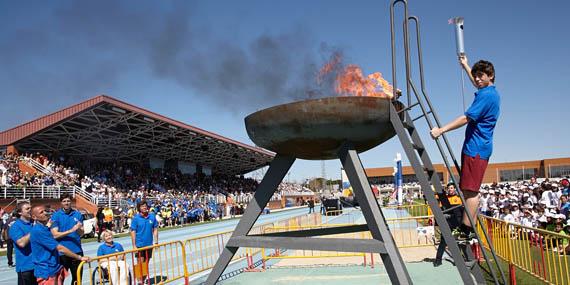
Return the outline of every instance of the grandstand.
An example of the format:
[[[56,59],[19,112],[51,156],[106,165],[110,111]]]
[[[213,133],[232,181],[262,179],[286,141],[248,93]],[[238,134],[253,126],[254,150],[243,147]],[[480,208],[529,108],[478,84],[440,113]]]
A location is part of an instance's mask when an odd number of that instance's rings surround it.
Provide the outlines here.
[[[4,131],[0,133],[0,151],[3,155],[14,154],[26,157],[22,154],[36,154],[57,160],[65,158],[66,162],[72,160],[88,166],[103,162],[138,165],[143,168],[158,169],[171,169],[186,174],[196,174],[234,176],[247,173],[267,165],[273,158],[274,154],[263,149],[236,141],[155,113],[105,95],[100,95]],[[1,199],[4,207],[15,198],[47,198],[46,187],[37,188],[27,187],[28,197],[21,191],[4,188]],[[54,170],[47,167],[35,159],[20,159],[15,162],[23,173],[33,174],[37,172],[47,175],[55,175]],[[49,193],[73,192],[78,194],[83,202],[94,204],[98,203],[95,196],[80,187],[79,183],[70,183],[71,185],[60,185]],[[70,174],[66,168],[65,174]]]

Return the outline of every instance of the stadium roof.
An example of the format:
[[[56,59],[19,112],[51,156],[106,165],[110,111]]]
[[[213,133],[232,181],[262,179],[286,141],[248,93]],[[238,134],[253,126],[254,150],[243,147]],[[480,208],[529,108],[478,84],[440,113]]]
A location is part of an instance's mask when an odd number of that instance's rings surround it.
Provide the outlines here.
[[[167,160],[184,161],[210,167],[214,173],[243,174],[267,165],[273,158],[274,154],[264,149],[244,144],[163,116],[104,95],[100,95],[80,103],[23,124],[0,133],[0,146],[14,145],[20,152],[58,153],[96,160],[117,160],[127,162],[139,162],[152,157]]]

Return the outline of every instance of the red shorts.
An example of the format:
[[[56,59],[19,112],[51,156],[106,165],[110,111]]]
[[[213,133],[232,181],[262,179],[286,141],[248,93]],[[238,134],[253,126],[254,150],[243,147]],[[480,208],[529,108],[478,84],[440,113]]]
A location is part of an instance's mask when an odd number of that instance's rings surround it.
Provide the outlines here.
[[[460,190],[466,191],[479,192],[480,187],[488,164],[488,160],[481,159],[479,155],[472,157],[463,153],[462,152],[461,165]]]
[[[63,285],[66,277],[69,273],[67,271],[63,266],[55,275],[50,277],[46,279],[42,278],[37,278],[37,284],[40,285]]]

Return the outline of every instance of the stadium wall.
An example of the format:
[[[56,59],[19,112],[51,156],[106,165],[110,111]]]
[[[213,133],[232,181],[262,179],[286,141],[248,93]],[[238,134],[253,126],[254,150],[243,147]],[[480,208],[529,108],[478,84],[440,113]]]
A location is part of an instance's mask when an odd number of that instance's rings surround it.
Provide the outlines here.
[[[528,180],[532,176],[549,178],[570,175],[570,156],[564,158],[560,158],[537,160],[512,162],[490,163],[488,166],[483,179],[483,183],[488,183],[510,181],[514,181],[523,179]],[[365,171],[369,179],[376,179],[393,181],[393,167],[383,167],[381,168],[367,168]],[[447,170],[443,164],[435,164],[434,166],[437,172],[443,174],[443,179],[444,183],[448,183],[451,179]],[[414,172],[411,166],[403,166],[403,175],[413,175]],[[456,174],[455,168],[452,168],[453,173]]]

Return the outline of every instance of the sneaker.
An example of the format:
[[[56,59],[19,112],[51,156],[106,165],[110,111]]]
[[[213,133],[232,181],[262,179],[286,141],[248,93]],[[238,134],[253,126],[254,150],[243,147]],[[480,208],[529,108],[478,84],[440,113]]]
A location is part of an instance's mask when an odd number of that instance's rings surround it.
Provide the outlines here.
[[[471,232],[468,234],[465,233],[458,228],[455,228],[452,232],[452,234],[455,238],[456,240],[461,241],[468,241],[473,239],[477,237],[476,236],[474,232]]]

